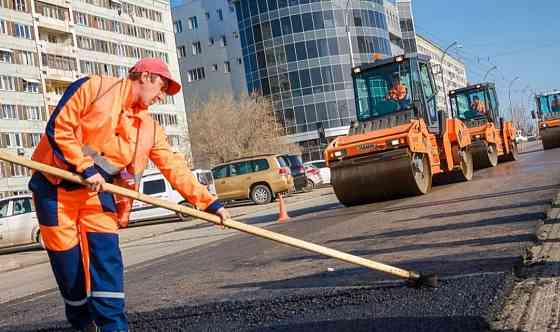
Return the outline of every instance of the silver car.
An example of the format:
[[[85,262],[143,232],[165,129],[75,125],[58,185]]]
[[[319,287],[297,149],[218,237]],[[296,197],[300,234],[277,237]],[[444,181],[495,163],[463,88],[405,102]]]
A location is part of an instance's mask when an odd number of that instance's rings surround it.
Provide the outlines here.
[[[0,199],[0,248],[37,243],[42,244],[39,228],[32,197],[31,195],[21,195]]]

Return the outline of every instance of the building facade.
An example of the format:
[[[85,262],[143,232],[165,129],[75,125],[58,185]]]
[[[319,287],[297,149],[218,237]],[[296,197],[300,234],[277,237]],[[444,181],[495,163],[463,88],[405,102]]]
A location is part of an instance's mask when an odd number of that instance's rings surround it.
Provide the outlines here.
[[[442,57],[444,53],[444,49],[440,46],[426,38],[416,33],[416,41],[419,54],[420,53],[431,57],[431,62],[438,91],[437,97],[440,108],[444,110],[446,103],[449,107],[449,101],[447,97],[450,90],[461,88],[467,86],[468,80],[467,82],[466,68],[463,62],[447,53],[443,59],[443,67],[442,64]],[[450,107],[445,108],[450,112]],[[445,90],[444,85],[443,80],[445,80]]]
[[[172,13],[180,71],[184,88],[183,94],[189,111],[192,99],[206,100],[213,95],[231,94],[236,97],[243,93],[247,93],[244,68],[242,61],[241,44],[234,6],[227,0],[210,1],[198,0],[187,0],[173,2]]]
[[[22,0],[0,1],[0,35],[2,39],[0,50],[0,148],[22,156],[29,157],[44,131],[47,119],[69,84],[82,76],[95,74],[125,77],[129,69],[140,57],[160,57],[167,62],[173,75],[179,78],[179,71],[169,3],[163,0],[141,0],[129,1],[105,0]],[[183,96],[178,94],[151,108],[154,117],[166,130],[170,143],[180,152],[190,155],[190,150]],[[5,162],[0,162],[0,197],[26,192],[30,170]]]
[[[357,1],[281,0],[236,0],[235,3],[240,33],[248,91],[257,91],[271,99],[278,120],[286,130],[287,138],[302,145],[304,160],[321,158],[321,148],[318,138],[317,125],[324,127],[327,138],[346,133],[351,120],[355,118],[354,94],[351,76],[351,66],[372,60],[372,54],[377,53],[384,57],[392,54],[384,4],[384,0]]]

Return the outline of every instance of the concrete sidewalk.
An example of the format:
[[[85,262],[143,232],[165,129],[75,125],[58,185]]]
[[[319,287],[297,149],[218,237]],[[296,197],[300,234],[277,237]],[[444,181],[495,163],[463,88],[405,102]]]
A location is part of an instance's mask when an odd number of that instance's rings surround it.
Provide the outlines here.
[[[524,266],[517,272],[521,280],[514,287],[510,295],[506,300],[500,320],[492,325],[494,331],[510,331],[537,332],[560,331],[560,192],[553,201],[547,213],[547,219],[536,228],[537,244],[533,247],[529,248],[524,258]]]

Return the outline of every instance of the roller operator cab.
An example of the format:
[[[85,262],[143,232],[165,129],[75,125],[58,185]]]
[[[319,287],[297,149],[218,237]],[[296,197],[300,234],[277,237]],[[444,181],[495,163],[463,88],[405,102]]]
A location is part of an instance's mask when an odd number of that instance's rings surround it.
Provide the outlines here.
[[[472,179],[472,160],[469,149],[470,141],[465,125],[459,120],[446,118],[438,108],[433,76],[428,57],[419,55],[410,57],[406,56],[399,56],[382,60],[354,68],[352,73],[355,95],[357,121],[353,122],[347,136],[338,137],[332,141],[324,152],[325,159],[331,170],[331,182],[338,199],[347,206],[368,203],[403,196],[427,193],[431,188],[433,176],[439,174],[466,180]]]
[[[511,121],[504,121],[500,116],[499,104],[494,83],[479,83],[455,90],[449,91],[449,99],[451,107],[452,116],[460,120],[467,126],[472,142],[471,149],[474,168],[478,169],[497,166],[498,161],[512,161],[517,159],[517,146],[515,142],[515,137],[516,131]]]
[[[552,93],[537,95],[536,98],[536,106],[538,111],[539,133],[544,149],[548,149],[560,147],[560,92],[558,91]],[[535,114],[533,117],[537,117]]]

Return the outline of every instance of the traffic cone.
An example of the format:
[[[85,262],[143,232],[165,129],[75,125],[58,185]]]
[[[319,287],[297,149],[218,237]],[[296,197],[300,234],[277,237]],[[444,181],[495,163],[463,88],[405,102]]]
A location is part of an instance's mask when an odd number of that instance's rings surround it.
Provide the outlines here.
[[[278,194],[279,206],[279,213],[278,222],[281,223],[282,223],[290,218],[286,210],[282,194]]]

